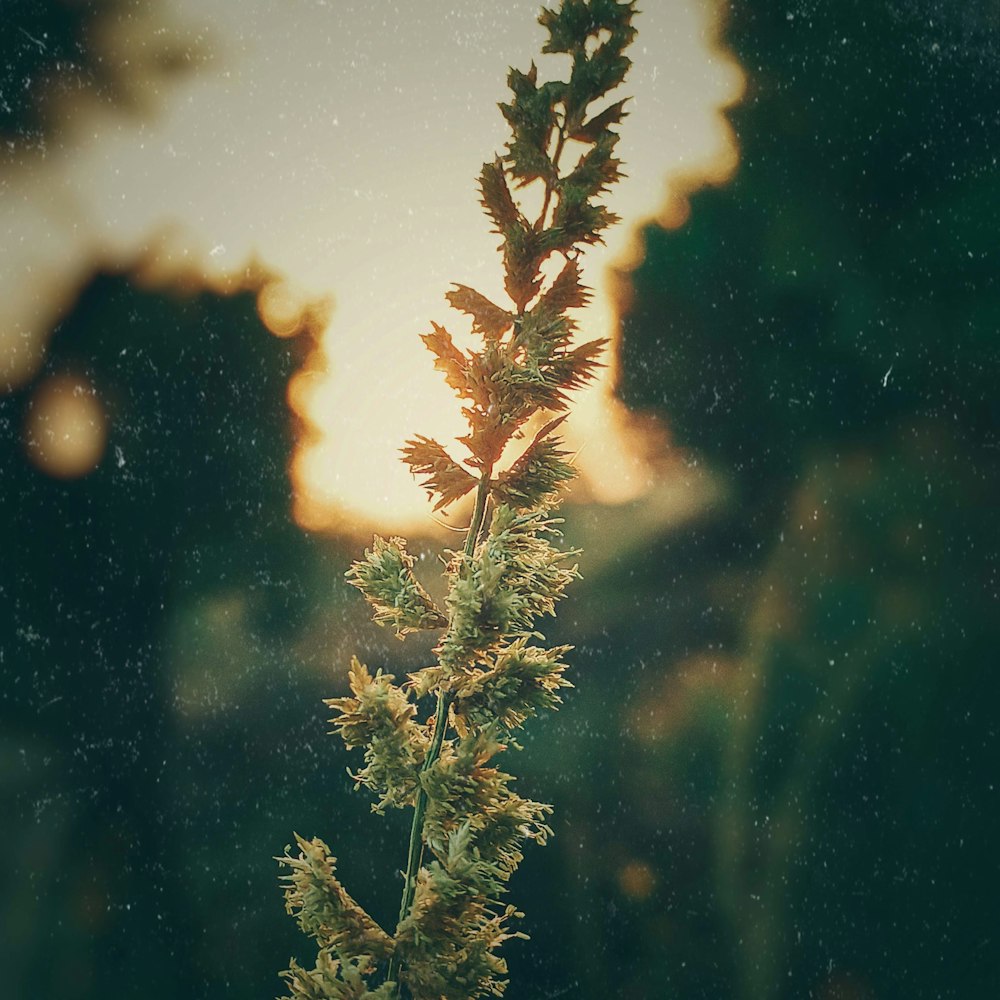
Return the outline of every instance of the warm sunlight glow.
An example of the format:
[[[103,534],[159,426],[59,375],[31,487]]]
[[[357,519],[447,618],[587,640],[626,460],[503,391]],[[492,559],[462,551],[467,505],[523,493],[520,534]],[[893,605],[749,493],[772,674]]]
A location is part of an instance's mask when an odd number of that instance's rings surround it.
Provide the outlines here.
[[[398,460],[398,448],[415,432],[447,440],[462,432],[458,408],[418,337],[434,319],[459,336],[467,327],[443,300],[451,282],[465,282],[502,301],[499,259],[474,187],[481,162],[502,148],[508,132],[495,104],[506,97],[505,72],[537,51],[542,29],[535,22],[539,0],[516,0],[497,6],[445,2],[405,5],[376,0],[304,7],[292,18],[270,0],[165,0],[155,13],[171,36],[190,37],[203,58],[197,70],[151,97],[156,114],[132,119],[83,95],[54,110],[65,125],[58,147],[28,155],[5,176],[8,228],[26,268],[0,268],[0,383],[18,385],[33,377],[44,354],[44,337],[96,268],[142,265],[147,279],[219,287],[260,274],[279,275],[259,292],[258,311],[267,328],[282,338],[301,330],[304,311],[320,334],[317,349],[289,385],[289,403],[300,419],[301,435],[291,465],[299,524],[316,530],[377,525],[385,532],[434,527],[425,496]],[[619,151],[628,175],[607,202],[624,220],[584,261],[584,278],[596,292],[580,336],[616,338],[616,269],[626,270],[638,260],[637,227],[650,219],[678,225],[693,186],[724,181],[736,164],[737,150],[721,112],[742,94],[743,73],[717,45],[719,23],[713,5],[696,0],[649,3],[640,16],[633,71],[622,93],[634,95]],[[639,496],[660,476],[646,461],[650,438],[612,397],[614,350],[603,380],[579,398],[565,436],[582,473],[574,496],[614,504]],[[123,50],[133,43],[125,25],[125,36],[105,40]],[[462,509],[447,514],[460,524]]]
[[[292,468],[297,491],[296,517],[302,525],[313,530],[336,529],[368,520],[375,504],[382,522],[404,531],[417,519],[427,528],[428,504],[398,461],[398,449],[406,438],[418,432],[446,440],[464,432],[455,403],[435,372],[417,334],[428,330],[430,317],[446,324],[454,335],[468,326],[442,303],[445,283],[424,319],[414,318],[393,342],[395,376],[388,373],[375,385],[358,378],[370,351],[358,346],[384,342],[364,318],[336,315],[323,335],[314,369],[299,376],[291,393],[295,410],[312,430],[301,442]],[[624,221],[611,232],[607,246],[589,249],[584,267],[596,294],[581,323],[580,340],[606,336],[612,341],[603,378],[579,396],[565,434],[582,474],[582,496],[605,503],[624,503],[651,489],[658,472],[645,461],[657,430],[633,418],[614,396],[618,290],[612,270],[624,271],[638,264],[642,253],[637,228],[644,221],[680,226],[686,218],[687,196],[700,185],[724,183],[739,162],[736,144],[721,111],[742,95],[743,77],[737,66],[712,43],[719,31],[719,16],[692,2],[670,10],[675,45],[695,55],[697,75],[712,81],[685,110],[686,148],[681,159],[662,163],[671,150],[658,150],[662,173],[669,173],[661,205],[642,202],[650,189],[634,182],[636,173],[646,171],[650,152],[638,137],[624,155],[634,183],[624,182],[609,201]],[[641,117],[641,106],[658,77],[658,66],[643,66],[639,54],[629,84],[635,96],[633,117]],[[421,302],[429,299],[426,289],[395,285],[400,301]],[[477,261],[475,268],[500,266],[491,255],[479,260],[484,246],[470,243],[467,259]],[[450,520],[459,525],[467,511],[457,504]],[[469,281],[467,266],[451,280]],[[415,415],[414,397],[426,401]],[[493,289],[497,302],[505,301],[499,288]],[[485,278],[478,278],[481,289],[489,293]]]

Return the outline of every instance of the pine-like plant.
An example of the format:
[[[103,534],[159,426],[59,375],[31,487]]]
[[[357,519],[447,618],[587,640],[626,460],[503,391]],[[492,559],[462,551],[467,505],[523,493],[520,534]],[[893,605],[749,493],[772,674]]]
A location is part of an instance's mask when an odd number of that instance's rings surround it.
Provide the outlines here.
[[[441,509],[474,491],[475,504],[464,547],[448,554],[444,608],[438,607],[417,578],[403,538],[379,538],[347,575],[374,608],[374,619],[402,636],[415,630],[441,629],[435,664],[410,674],[406,683],[354,660],[350,669],[350,696],[328,700],[334,725],[349,749],[364,749],[365,766],[353,777],[377,796],[373,811],[404,807],[414,810],[397,927],[389,934],[342,888],[327,844],[295,836],[299,851],[281,857],[286,908],[320,949],[312,970],[293,962],[283,974],[291,1000],[463,1000],[505,992],[507,964],[498,952],[519,912],[501,901],[527,841],[546,842],[550,807],[520,796],[494,760],[526,720],[561,703],[567,646],[535,646],[537,618],[550,614],[577,572],[570,553],[556,549],[558,492],[575,475],[557,435],[572,392],[594,377],[605,342],[597,339],[574,347],[572,311],[588,303],[576,258],[583,247],[603,241],[600,233],[617,219],[596,200],[622,175],[615,149],[625,101],[592,107],[623,81],[631,62],[623,53],[634,37],[635,0],[563,0],[558,10],[543,9],[538,20],[548,33],[543,53],[564,53],[572,63],[568,81],[539,82],[536,66],[508,73],[511,100],[499,106],[513,133],[505,155],[483,165],[479,180],[482,204],[500,238],[508,307],[499,306],[468,286],[457,285],[446,296],[452,307],[469,316],[480,350],[463,351],[437,323],[423,339],[459,399],[470,430],[458,440],[467,455],[458,461],[438,442],[418,435],[403,448],[403,458]],[[500,461],[537,417],[547,419],[509,468]],[[514,192],[532,186],[540,196],[540,212],[532,222]],[[435,700],[434,716],[420,722],[420,704]],[[564,171],[563,158],[573,148],[577,162]]]

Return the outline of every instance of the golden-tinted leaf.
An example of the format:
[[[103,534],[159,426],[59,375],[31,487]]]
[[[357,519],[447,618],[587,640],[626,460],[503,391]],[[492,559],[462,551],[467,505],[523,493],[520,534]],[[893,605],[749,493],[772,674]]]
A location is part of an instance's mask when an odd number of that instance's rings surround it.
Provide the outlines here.
[[[549,356],[560,346],[567,342],[575,327],[574,323],[567,318],[550,310],[541,301],[526,313],[518,327],[514,342],[518,348],[523,349],[529,359],[539,360]]]
[[[512,325],[514,317],[510,313],[494,303],[473,288],[457,283],[453,290],[446,293],[446,298],[455,309],[472,317],[474,330],[490,340],[497,340]]]
[[[468,448],[470,455],[469,464],[479,469],[484,470],[491,468],[499,458],[506,444],[516,432],[521,423],[512,421],[504,423],[494,420],[476,422],[469,434],[463,436],[457,439]]]
[[[467,385],[468,358],[454,343],[449,333],[444,327],[432,322],[433,332],[422,335],[423,342],[436,357],[435,368],[444,373],[447,384],[462,395]]]
[[[515,340],[516,344],[525,350],[530,358],[540,360],[550,356],[555,350],[565,345],[576,328],[575,322],[565,315],[566,310],[584,305],[589,301],[589,290],[579,282],[580,270],[575,260],[568,260],[552,285],[526,314],[518,325]]]
[[[476,480],[471,474],[452,459],[442,445],[433,439],[419,435],[406,443],[402,451],[403,461],[408,465],[415,476],[425,477],[422,485],[432,497],[438,498],[433,510],[439,510],[464,496],[476,486]]]
[[[562,392],[572,391],[581,387],[593,378],[599,368],[603,366],[600,358],[608,342],[607,338],[600,338],[588,342],[570,350],[561,353],[548,360],[545,367],[546,374],[558,388]]]
[[[540,265],[550,249],[545,240],[546,234],[537,232],[524,221],[507,227],[503,232],[504,238],[503,250],[505,270],[505,289],[519,311],[523,311],[528,302],[536,295],[541,285]]]

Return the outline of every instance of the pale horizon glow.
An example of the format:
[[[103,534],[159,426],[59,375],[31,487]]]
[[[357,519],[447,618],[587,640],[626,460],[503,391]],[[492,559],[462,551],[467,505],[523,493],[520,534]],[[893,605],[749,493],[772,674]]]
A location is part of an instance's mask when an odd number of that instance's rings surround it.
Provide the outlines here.
[[[502,149],[507,129],[495,105],[504,98],[507,65],[526,68],[545,34],[535,22],[538,0],[522,0],[491,8],[434,0],[409,8],[382,0],[276,4],[254,0],[234,6],[224,0],[168,0],[158,15],[176,36],[194,32],[211,56],[198,70],[163,92],[156,115],[140,122],[83,99],[65,112],[73,120],[59,147],[7,174],[0,195],[9,225],[0,276],[0,355],[14,380],[30,377],[41,355],[40,336],[95,269],[147,255],[163,275],[199,272],[218,285],[257,262],[295,287],[290,301],[273,286],[260,312],[275,332],[287,331],[294,300],[332,300],[320,352],[289,386],[290,404],[307,425],[292,462],[299,523],[316,530],[361,521],[386,531],[429,526],[427,499],[397,458],[401,443],[416,432],[448,440],[462,431],[457,405],[418,338],[434,319],[458,335],[467,326],[443,299],[452,282],[467,283],[502,301],[500,260],[474,190],[479,165]],[[735,169],[737,151],[720,111],[740,97],[744,80],[737,65],[714,47],[716,13],[696,0],[662,0],[643,9],[626,93],[633,96],[620,147],[628,176],[607,201],[625,220],[609,234],[609,246],[587,251],[583,274],[597,294],[581,321],[583,337],[615,335],[615,311],[608,268],[634,265],[638,224],[658,217],[674,223],[683,215],[684,191],[699,182],[720,183]],[[582,493],[607,504],[632,499],[652,484],[649,472],[608,389],[615,372],[610,367],[599,385],[580,395],[566,434],[582,471]]]

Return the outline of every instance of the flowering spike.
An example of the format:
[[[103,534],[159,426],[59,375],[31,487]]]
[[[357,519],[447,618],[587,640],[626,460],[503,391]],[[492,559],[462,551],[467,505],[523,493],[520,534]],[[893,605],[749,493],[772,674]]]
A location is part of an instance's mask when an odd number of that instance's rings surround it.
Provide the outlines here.
[[[436,607],[413,573],[414,558],[405,550],[405,539],[394,537],[387,540],[375,535],[372,549],[366,549],[364,559],[355,562],[346,575],[349,582],[360,590],[374,609],[374,620],[381,625],[393,625],[399,638],[412,631],[442,627],[447,624],[447,618]]]
[[[335,859],[324,842],[318,838],[307,841],[296,834],[295,838],[300,851],[294,858],[286,847],[286,855],[275,860],[292,870],[283,877],[287,913],[295,916],[303,932],[316,939],[323,948],[343,959],[385,959],[393,952],[394,942],[345,890],[335,876]]]
[[[373,678],[366,666],[354,657],[348,674],[353,696],[325,700],[324,704],[338,712],[330,721],[348,749],[364,747],[366,766],[353,776],[358,785],[367,787],[380,796],[372,810],[382,812],[388,806],[399,808],[411,804],[417,787],[419,767],[426,753],[428,740],[425,730],[415,722],[416,707],[409,699],[407,691],[393,684],[393,675],[377,671]]]
[[[510,100],[499,107],[511,130],[505,155],[484,163],[478,179],[482,205],[501,241],[504,287],[513,306],[504,308],[465,284],[446,293],[451,306],[470,317],[482,349],[462,351],[437,323],[422,339],[460,401],[469,430],[457,439],[470,453],[461,464],[438,441],[418,435],[406,442],[401,455],[439,509],[475,491],[475,504],[464,546],[448,558],[443,612],[415,577],[403,539],[378,537],[347,575],[373,607],[375,620],[402,635],[417,629],[443,628],[433,662],[397,686],[392,676],[352,660],[349,695],[328,700],[334,728],[349,749],[364,750],[364,766],[353,777],[375,796],[374,811],[413,806],[398,923],[391,936],[377,926],[334,878],[334,862],[323,842],[298,839],[299,855],[284,857],[287,906],[319,947],[314,969],[293,962],[283,975],[293,1000],[402,1000],[464,1000],[504,994],[508,968],[498,949],[518,934],[508,926],[523,915],[500,901],[529,841],[545,844],[551,807],[519,795],[495,758],[514,743],[511,734],[538,713],[557,708],[570,682],[565,678],[567,646],[534,646],[540,617],[550,615],[577,574],[572,553],[556,549],[558,493],[574,473],[557,436],[573,392],[595,376],[606,343],[602,338],[576,345],[572,311],[589,303],[576,257],[616,219],[597,199],[622,176],[613,127],[624,118],[624,101],[593,109],[625,77],[635,4],[629,0],[562,0],[557,9],[543,9],[539,19],[549,34],[543,51],[569,54],[570,79],[540,82],[537,66],[509,72]],[[507,447],[534,420],[542,427],[506,472],[496,469]],[[515,193],[527,186],[540,186],[540,212],[533,220]],[[569,169],[561,160],[570,139],[589,146]],[[434,718],[418,723],[418,702],[435,699]],[[555,279],[545,265],[556,253],[566,258]]]

